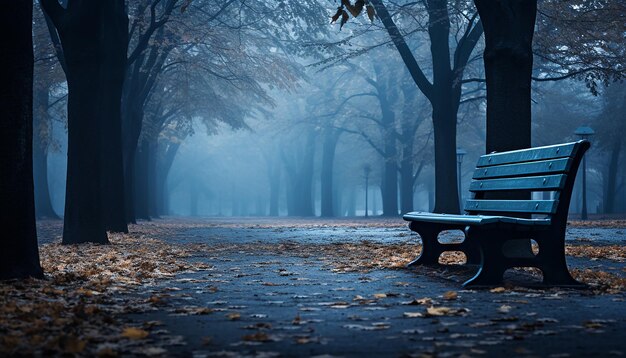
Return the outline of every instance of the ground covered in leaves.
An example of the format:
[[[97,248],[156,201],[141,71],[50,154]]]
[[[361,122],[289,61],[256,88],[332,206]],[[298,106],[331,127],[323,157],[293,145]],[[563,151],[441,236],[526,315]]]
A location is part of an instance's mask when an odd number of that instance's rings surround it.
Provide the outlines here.
[[[192,220],[170,219],[142,223],[132,227],[129,235],[111,236],[112,245],[63,246],[58,243],[61,225],[57,222],[39,222],[42,263],[48,279],[0,283],[0,355],[159,356],[345,356],[366,355],[389,356],[539,356],[626,355],[624,344],[619,338],[626,327],[624,304],[626,279],[625,221],[570,222],[566,251],[573,276],[591,286],[587,291],[530,288],[515,285],[540,280],[538,272],[520,269],[507,274],[508,284],[488,291],[461,290],[461,283],[473,275],[475,269],[458,265],[406,270],[403,266],[420,253],[419,241],[401,220],[217,219]],[[441,259],[448,264],[463,263],[462,255],[451,253]]]

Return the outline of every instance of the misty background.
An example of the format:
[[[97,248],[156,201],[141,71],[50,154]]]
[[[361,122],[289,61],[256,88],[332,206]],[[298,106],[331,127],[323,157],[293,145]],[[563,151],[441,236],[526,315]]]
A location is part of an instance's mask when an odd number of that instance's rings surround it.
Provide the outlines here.
[[[166,216],[396,216],[411,210],[426,211],[433,210],[435,186],[432,111],[430,103],[415,85],[383,27],[362,18],[352,20],[342,28],[327,21],[337,5],[321,0],[298,15],[314,21],[300,29],[291,26],[289,47],[264,37],[260,28],[236,29],[218,24],[206,25],[200,5],[176,16],[191,23],[183,30],[175,21],[165,29],[176,33],[183,49],[169,57],[145,104],[143,124],[136,169],[142,179],[134,183],[138,220]],[[577,71],[567,60],[568,43],[547,43],[550,17],[540,13],[537,26],[537,51],[543,54],[535,57],[535,81],[532,89],[533,111],[533,147],[580,139],[574,132],[580,126],[590,126],[595,132],[587,159],[588,210],[592,214],[626,213],[624,134],[626,85],[620,82],[565,74]],[[35,26],[36,57],[35,166],[38,217],[63,216],[67,151],[67,85],[52,53],[46,27]],[[469,197],[468,187],[477,158],[485,151],[485,96],[481,38],[467,64],[457,120],[456,140],[461,153],[460,174],[461,202]],[[416,4],[395,12],[406,38],[427,75],[432,76],[432,59],[427,31],[428,15]],[[450,44],[454,44],[469,21],[463,14],[469,3],[450,8]],[[582,193],[579,174],[569,213],[580,213]],[[308,40],[293,34],[314,28]],[[47,196],[53,212],[43,210]],[[575,25],[560,31],[580,31]],[[212,33],[211,41],[198,35]],[[545,80],[550,77],[563,77],[557,81]],[[555,58],[565,59],[556,66]],[[547,5],[545,11],[555,10]]]

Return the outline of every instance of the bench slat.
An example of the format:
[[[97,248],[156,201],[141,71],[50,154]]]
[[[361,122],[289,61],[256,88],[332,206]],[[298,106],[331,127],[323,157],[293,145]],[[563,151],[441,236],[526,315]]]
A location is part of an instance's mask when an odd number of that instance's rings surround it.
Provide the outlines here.
[[[476,192],[499,191],[531,190],[542,191],[560,190],[564,187],[567,176],[564,174],[560,174],[556,175],[539,176],[516,178],[494,179],[484,180],[473,180],[470,184],[470,192]]]
[[[512,164],[480,168],[475,169],[473,179],[482,179],[525,176],[547,174],[566,173],[569,169],[572,162],[572,158],[563,158],[559,159],[549,160],[524,163]]]
[[[443,224],[466,225],[483,225],[497,223],[503,223],[515,225],[534,226],[549,226],[551,223],[551,219],[531,219],[502,216],[472,215],[442,214],[423,212],[411,212],[404,215],[403,219],[407,221],[424,222],[438,223]]]
[[[569,157],[573,154],[577,144],[579,143],[576,142],[556,145],[511,151],[484,155],[479,158],[477,165],[477,167],[485,167],[497,165],[536,161],[541,160]]]
[[[472,213],[483,212],[503,212],[520,213],[543,214],[555,214],[558,203],[558,200],[481,200],[471,199],[473,200],[466,200],[465,211]]]

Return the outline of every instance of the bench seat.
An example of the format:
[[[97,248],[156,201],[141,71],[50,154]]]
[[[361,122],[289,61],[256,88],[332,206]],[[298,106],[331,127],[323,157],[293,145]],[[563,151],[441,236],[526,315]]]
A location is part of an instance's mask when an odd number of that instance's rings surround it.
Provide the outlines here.
[[[506,224],[542,227],[548,227],[551,223],[551,219],[529,219],[505,216],[471,215],[439,214],[427,212],[409,212],[402,217],[407,221],[428,222],[442,224],[453,224],[479,226],[500,223]]]

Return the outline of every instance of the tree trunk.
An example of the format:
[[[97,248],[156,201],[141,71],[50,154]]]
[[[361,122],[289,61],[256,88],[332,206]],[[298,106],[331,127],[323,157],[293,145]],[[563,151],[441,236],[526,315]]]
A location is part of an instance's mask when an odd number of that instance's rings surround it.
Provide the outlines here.
[[[331,217],[335,216],[334,210],[333,187],[333,177],[335,153],[337,145],[341,132],[334,129],[327,129],[325,132],[323,146],[321,176],[321,217]]]
[[[137,218],[136,211],[136,199],[137,195],[136,190],[136,164],[137,156],[139,151],[137,147],[139,142],[139,138],[141,130],[141,126],[137,127],[136,124],[141,122],[143,118],[143,109],[133,104],[133,100],[126,98],[126,102],[127,106],[124,112],[124,137],[123,151],[124,165],[125,201],[125,210],[127,223],[136,223]]]
[[[149,189],[149,175],[148,170],[149,150],[147,141],[142,141],[140,145],[139,149],[136,153],[134,163],[135,163],[134,172],[135,183],[134,188],[135,197],[134,201],[135,219],[151,220],[150,219],[148,203]]]
[[[288,177],[287,196],[288,216],[314,216],[312,196],[313,198],[313,176],[316,132],[309,129],[304,143],[300,149],[301,154],[294,158],[287,158],[283,154],[283,159]]]
[[[450,23],[447,0],[430,0],[425,3],[429,18],[428,30],[430,39],[433,70],[433,80],[431,84],[420,67],[388,11],[381,0],[370,0],[374,6],[416,85],[429,100],[433,107],[433,123],[435,134],[435,158],[436,162],[435,173],[436,179],[434,212],[459,212],[458,191],[456,180],[456,116],[460,101],[461,83],[465,67],[475,46],[483,31],[482,26],[469,22],[467,31],[459,41],[453,57],[450,53],[449,41],[450,35]],[[455,60],[452,67],[450,63],[451,56]],[[454,116],[454,123],[451,123],[451,116]]]
[[[486,152],[505,151],[531,147],[531,79],[533,62],[532,43],[536,14],[537,0],[510,0],[495,2],[483,0],[475,0],[481,19],[485,33],[485,45],[484,58],[487,94],[487,127]]]
[[[435,165],[435,201],[434,212],[439,213],[459,213],[460,211],[457,181],[456,144],[456,110],[449,106],[453,104],[445,97],[439,97],[437,101],[433,103],[433,114]]]
[[[401,163],[400,170],[400,199],[401,213],[405,213],[413,211],[413,169],[414,171],[413,165],[412,158],[403,156]]]
[[[269,197],[270,197],[269,208],[269,216],[279,216],[279,207],[280,187],[281,173],[280,166],[273,160],[268,169],[269,171],[270,190]]]
[[[483,0],[474,0],[480,16],[485,35],[484,63],[485,67],[487,96],[486,153],[505,151],[531,147],[531,81],[533,61],[532,43],[537,7],[537,0],[505,0],[498,2]],[[530,240],[517,240],[509,248],[509,253],[519,256],[532,256]],[[528,199],[530,195],[504,192],[490,195],[490,199],[504,198],[509,199]]]
[[[377,79],[376,83],[377,97],[380,102],[383,143],[383,156],[384,162],[383,169],[382,186],[383,216],[393,217],[398,215],[398,174],[396,132],[396,120],[395,113],[392,107],[393,101],[390,95],[389,82],[382,79],[385,77],[384,72],[377,64],[374,67]]]
[[[155,195],[157,199],[157,213],[160,215],[169,215],[169,194],[167,188],[167,179],[178,150],[180,147],[180,142],[175,143],[168,143],[162,154],[159,156],[157,165],[156,191]]]
[[[118,1],[116,6],[104,6],[103,19],[103,27],[102,45],[104,54],[99,75],[102,79],[102,117],[101,121],[102,153],[103,218],[106,229],[115,232],[128,232],[125,210],[124,173],[123,154],[121,104],[122,94],[126,71],[128,40],[128,18],[125,12],[123,1]],[[116,2],[111,0],[101,0],[109,3]]]
[[[125,13],[125,4],[122,0],[71,1],[66,10],[55,0],[42,0],[42,5],[57,29],[63,48],[68,86],[68,168],[63,243],[69,244],[85,242],[108,243],[106,230],[127,232],[124,216],[123,166],[121,151],[121,93],[126,66],[126,53],[128,38],[128,19]]]
[[[616,191],[617,176],[619,168],[619,159],[621,148],[621,138],[617,138],[611,147],[611,152],[607,174],[606,185],[604,193],[604,213],[611,214],[615,212],[615,205],[617,192]]]
[[[49,138],[52,138],[51,129],[48,113],[48,102],[49,98],[48,85],[36,89],[34,99],[34,121],[33,152],[33,161],[35,200],[36,218],[60,219],[53,209],[50,197],[48,181],[47,155]]]
[[[310,131],[307,136],[304,149],[304,154],[302,158],[302,163],[297,181],[297,192],[293,194],[297,197],[297,216],[314,216],[313,197],[313,176],[314,166],[315,144],[315,138],[316,136],[314,131]]]
[[[32,158],[33,124],[32,118],[33,102],[33,68],[34,62],[32,36],[32,1],[5,1],[0,12],[0,31],[5,37],[2,43],[2,56],[0,56],[0,128],[0,225],[4,233],[0,236],[0,280],[30,277],[43,278],[43,272],[40,265],[36,232]]]
[[[146,162],[147,170],[147,187],[148,191],[147,200],[148,215],[152,218],[158,218],[157,198],[157,143],[156,139],[152,139],[148,141],[147,146],[148,153],[147,154],[147,164]]]

